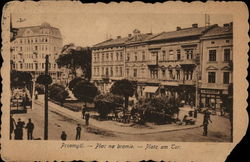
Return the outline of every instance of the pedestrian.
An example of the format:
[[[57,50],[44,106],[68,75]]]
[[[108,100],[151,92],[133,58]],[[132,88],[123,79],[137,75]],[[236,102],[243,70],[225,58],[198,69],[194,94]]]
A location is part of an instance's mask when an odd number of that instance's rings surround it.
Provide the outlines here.
[[[76,140],[80,140],[81,133],[81,129],[80,124],[77,124],[76,131]]]
[[[82,118],[84,119],[86,111],[86,109],[84,105],[83,104],[82,111]]]
[[[203,130],[203,136],[207,136],[208,126],[209,122],[212,123],[211,119],[210,118],[210,114],[208,110],[205,110],[203,122],[203,128],[204,132]]]
[[[33,139],[33,135],[34,125],[31,121],[31,119],[29,119],[29,121],[26,126],[25,128],[27,129],[27,138],[28,140],[32,140]]]
[[[197,108],[195,108],[194,113],[194,118],[197,118],[198,111]]]
[[[38,91],[36,89],[35,94],[35,98],[37,101],[38,97]]]
[[[65,131],[62,131],[61,136],[61,140],[66,141],[67,137],[67,133],[66,135]]]
[[[85,114],[85,122],[87,126],[89,125],[89,121],[90,115],[87,111]]]
[[[15,139],[19,140],[23,140],[23,129],[25,124],[22,120],[21,122],[21,119],[19,118],[17,123],[15,131],[14,130],[15,135]]]
[[[12,133],[13,133],[16,126],[15,118],[14,120],[12,113],[10,116],[10,139],[12,139]]]

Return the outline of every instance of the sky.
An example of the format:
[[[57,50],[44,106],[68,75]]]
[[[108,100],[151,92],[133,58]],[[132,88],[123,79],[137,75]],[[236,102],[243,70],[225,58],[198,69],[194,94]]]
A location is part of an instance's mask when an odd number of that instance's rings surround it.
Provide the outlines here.
[[[138,8],[139,12],[125,12],[127,11],[131,11],[131,7],[124,7],[120,8],[116,6],[111,9],[105,6],[101,8],[90,6],[68,5],[67,7],[58,5],[20,5],[11,10],[13,26],[15,27],[36,26],[46,22],[52,26],[60,29],[63,39],[63,44],[73,43],[78,46],[91,46],[101,42],[109,38],[115,38],[118,36],[125,37],[135,29],[139,30],[143,33],[153,32],[153,34],[160,33],[164,31],[171,31],[176,30],[177,25],[183,28],[190,27],[193,23],[198,23],[198,26],[204,26],[205,22],[205,14],[201,13],[190,13],[192,14],[183,13],[175,14],[178,12],[154,12],[154,8],[149,11],[145,8]],[[210,14],[210,24],[215,24],[222,25],[233,21],[232,16],[225,14]],[[26,20],[22,22],[17,22],[20,18]]]

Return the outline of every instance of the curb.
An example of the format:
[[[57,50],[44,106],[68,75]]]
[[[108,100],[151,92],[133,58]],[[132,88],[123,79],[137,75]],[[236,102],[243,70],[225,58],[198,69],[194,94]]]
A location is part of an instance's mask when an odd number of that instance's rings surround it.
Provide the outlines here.
[[[157,131],[151,132],[135,133],[130,133],[118,131],[111,130],[106,128],[102,128],[98,126],[91,124],[87,127],[97,128],[101,130],[106,131],[122,134],[133,135],[139,135],[152,134],[168,132],[179,131],[184,130],[193,129],[201,127],[199,124],[199,126],[197,125],[190,127],[176,129],[164,130]],[[61,111],[57,108],[53,107],[53,110],[62,115],[78,122],[82,122],[83,120],[80,118],[78,118],[70,114],[64,113],[66,112]],[[37,102],[42,103],[42,102],[37,100]],[[51,102],[54,104],[56,103]],[[94,118],[93,120],[95,120]]]

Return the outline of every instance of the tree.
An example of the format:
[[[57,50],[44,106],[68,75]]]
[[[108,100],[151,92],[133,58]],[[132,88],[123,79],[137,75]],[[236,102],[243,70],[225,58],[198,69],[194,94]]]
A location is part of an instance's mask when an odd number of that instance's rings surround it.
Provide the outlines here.
[[[46,75],[42,74],[43,75],[39,75],[36,80],[37,83],[40,84],[44,85],[48,85],[52,83],[52,79],[50,75]]]
[[[85,80],[81,80],[79,81],[73,86],[72,91],[72,92],[76,98],[84,102],[85,102],[85,108],[87,103],[88,102],[92,102],[94,98],[98,93],[98,89],[97,88],[94,84],[89,82],[90,81]]]
[[[75,78],[70,81],[68,86],[71,91],[72,91],[75,85],[79,82],[85,80],[85,79],[78,77]]]
[[[76,71],[79,67],[82,70],[86,79],[90,80],[91,76],[91,48],[89,47],[76,47],[73,43],[65,45],[62,49],[61,54],[59,57],[56,61],[59,67],[65,67],[69,69],[71,69],[71,73],[76,77]]]
[[[27,84],[31,83],[32,81],[32,76],[31,74],[27,72],[17,71],[13,70],[12,72],[11,70],[10,82],[11,80],[11,87],[14,87],[19,86],[23,87]]]
[[[141,117],[144,121],[158,123],[156,124],[161,124],[167,122],[171,122],[172,118],[173,115],[178,113],[179,111],[178,105],[174,103],[173,99],[171,99],[167,97],[154,97],[156,98],[146,99],[140,99],[136,106],[141,115]]]
[[[49,97],[54,100],[60,102],[60,103],[62,106],[64,102],[67,97],[68,97],[69,93],[66,91],[64,86],[59,84],[55,84],[57,83],[53,84],[50,86],[49,87]]]
[[[111,93],[119,95],[124,97],[125,105],[124,110],[124,114],[125,116],[125,111],[128,110],[128,105],[129,97],[132,97],[134,95],[136,88],[136,84],[134,84],[130,81],[126,79],[122,79],[122,80],[117,81],[112,85],[111,89]]]
[[[117,95],[111,94],[113,93],[107,93],[105,94],[100,94],[96,96],[94,100],[95,106],[97,109],[98,113],[99,113],[101,118],[104,119],[108,116],[107,115],[113,111],[114,112],[116,108],[121,106],[123,103],[123,98]]]

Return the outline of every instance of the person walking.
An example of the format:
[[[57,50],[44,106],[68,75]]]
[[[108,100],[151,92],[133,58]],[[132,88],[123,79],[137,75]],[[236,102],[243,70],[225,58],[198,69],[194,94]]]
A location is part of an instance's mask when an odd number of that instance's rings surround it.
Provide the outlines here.
[[[15,118],[14,120],[12,113],[10,116],[10,139],[12,139],[12,133],[13,133],[16,126]]]
[[[81,133],[81,129],[80,124],[77,124],[76,131],[76,140],[80,140]]]
[[[26,126],[25,128],[27,129],[27,138],[28,140],[32,140],[33,139],[33,135],[34,125],[31,121],[31,119],[29,119],[29,121]]]
[[[208,110],[206,110],[204,114],[203,124],[203,128],[204,132],[203,130],[203,136],[207,136],[208,126],[209,122],[212,123],[211,119],[210,118],[210,114]]]
[[[89,125],[89,121],[90,115],[87,111],[85,115],[85,121],[87,127]]]
[[[197,108],[195,108],[194,113],[194,118],[197,118],[198,111]]]
[[[14,130],[15,135],[15,139],[19,140],[23,140],[23,129],[25,124],[22,120],[21,122],[21,119],[19,118],[17,123],[15,131]]]
[[[84,119],[86,111],[86,109],[84,105],[82,108],[82,118]]]
[[[61,136],[61,140],[66,141],[67,137],[67,133],[66,135],[65,131],[62,131]]]
[[[35,100],[39,99],[38,98],[38,91],[36,89],[35,94]]]

